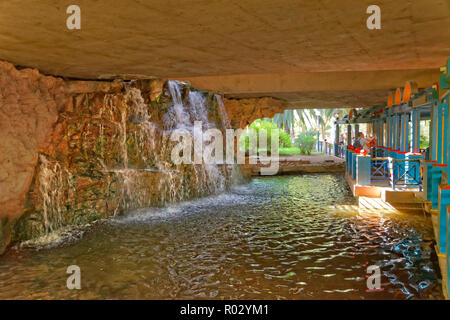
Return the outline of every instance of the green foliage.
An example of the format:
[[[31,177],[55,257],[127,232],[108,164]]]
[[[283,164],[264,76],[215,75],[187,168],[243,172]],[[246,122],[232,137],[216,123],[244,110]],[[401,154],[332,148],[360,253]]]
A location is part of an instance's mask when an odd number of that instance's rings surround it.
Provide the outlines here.
[[[292,145],[291,139],[289,134],[287,133],[283,130],[279,130],[279,146],[284,147],[291,147]]]
[[[272,120],[266,119],[273,122],[280,128],[291,134],[298,130],[303,131],[311,130],[320,131],[322,138],[325,138],[327,131],[333,127],[336,116],[341,119],[350,109],[338,109],[329,108],[325,109],[294,109],[286,110],[282,113],[275,114]]]
[[[279,129],[275,123],[269,121],[258,119],[253,122],[249,127],[257,136],[253,137],[256,144],[252,146],[253,150],[251,151],[256,152],[255,148],[260,145],[259,140],[259,133],[262,129],[266,131],[267,139],[267,150],[270,151],[271,149],[272,130],[278,130],[278,134],[279,144],[280,147],[291,147],[292,143],[290,137],[290,135],[283,130]],[[248,134],[245,130],[240,137],[239,144],[240,148],[246,151],[250,150],[250,135],[252,132],[251,130]]]
[[[295,140],[295,144],[299,147],[300,151],[300,154],[305,155],[310,155],[316,143],[316,135],[314,131],[307,131],[298,135],[298,136]]]
[[[290,147],[280,147],[279,150],[279,155],[299,155],[300,153],[301,152],[299,147],[297,146],[292,146]]]
[[[428,137],[424,135],[420,135],[420,147],[423,148],[428,148],[429,146],[429,139]]]

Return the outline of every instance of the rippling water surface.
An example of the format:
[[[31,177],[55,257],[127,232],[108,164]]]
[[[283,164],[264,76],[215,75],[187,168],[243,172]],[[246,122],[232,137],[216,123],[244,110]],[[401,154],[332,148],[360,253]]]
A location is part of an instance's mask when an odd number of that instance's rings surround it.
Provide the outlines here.
[[[20,298],[145,299],[199,298],[218,299],[373,299],[442,298],[439,275],[431,243],[432,235],[431,222],[424,216],[386,212],[360,212],[346,185],[342,175],[318,175],[309,175],[260,178],[234,189],[229,193],[162,208],[140,210],[121,217],[106,221],[88,229],[80,240],[70,242],[51,248],[11,250],[0,258],[0,299]],[[382,273],[382,290],[374,292],[367,291],[366,278],[367,265],[379,265]],[[81,269],[82,290],[67,290],[66,285],[68,265],[78,265]]]

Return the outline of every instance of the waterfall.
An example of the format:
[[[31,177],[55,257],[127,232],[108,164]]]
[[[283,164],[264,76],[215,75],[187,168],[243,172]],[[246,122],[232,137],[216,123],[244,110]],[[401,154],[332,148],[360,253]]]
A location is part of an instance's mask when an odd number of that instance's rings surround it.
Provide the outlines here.
[[[192,120],[195,121],[201,121],[203,124],[204,129],[208,129],[213,127],[208,118],[208,113],[207,109],[205,105],[205,98],[200,92],[194,91],[190,91],[188,95],[188,99],[190,107]]]
[[[183,103],[181,95],[181,90],[178,82],[174,81],[168,81],[168,85],[169,89],[172,99],[173,104],[169,111],[163,116],[164,124],[170,129],[175,129],[188,128],[191,126],[191,122],[190,117]]]
[[[215,97],[218,103],[218,107],[220,116],[222,120],[222,124],[224,128],[229,129],[227,128],[231,128],[231,124],[229,119],[228,117],[228,113],[227,113],[221,96],[217,94],[215,94]]]
[[[44,229],[47,234],[61,227],[62,225],[64,209],[64,203],[66,196],[66,192],[68,192],[70,179],[71,178],[70,174],[67,170],[63,170],[58,162],[50,162],[44,155],[40,155],[39,158],[40,164],[40,168],[37,179],[39,186],[39,193],[42,197],[42,221]]]
[[[128,210],[134,208],[163,204],[183,200],[189,197],[213,194],[225,191],[227,184],[227,179],[221,167],[217,164],[204,163],[200,165],[190,164],[182,164],[175,167],[170,158],[172,142],[170,140],[170,135],[174,130],[183,129],[193,133],[195,121],[201,121],[203,131],[215,126],[208,120],[208,109],[205,96],[201,92],[189,90],[183,100],[182,91],[182,83],[175,81],[168,81],[168,88],[172,102],[167,112],[162,115],[162,121],[161,125],[152,121],[151,117],[148,112],[148,107],[145,103],[139,90],[134,88],[128,88],[125,97],[125,104],[131,107],[122,112],[120,125],[121,149],[123,153],[124,167],[111,170],[119,176],[122,184],[122,207]],[[136,147],[140,152],[140,157],[145,166],[141,168],[131,168],[128,163],[129,159],[127,148],[127,124],[130,119],[139,129],[131,133]],[[206,145],[205,141],[201,141],[202,145]]]
[[[220,95],[212,96],[192,89],[182,82],[168,81],[167,90],[163,90],[161,102],[146,102],[145,97],[146,93],[130,85],[125,87],[123,93],[107,93],[100,99],[95,95],[86,94],[76,101],[78,107],[73,112],[61,115],[59,124],[62,129],[55,138],[55,144],[44,153],[40,154],[33,192],[29,194],[31,214],[23,226],[27,239],[47,235],[70,225],[88,223],[94,220],[118,214],[122,212],[144,207],[163,206],[170,203],[223,192],[230,186],[230,178],[236,176],[239,170],[236,166],[212,163],[190,164],[174,164],[171,158],[172,149],[177,142],[170,140],[172,132],[181,129],[194,133],[194,124],[200,120],[202,132],[216,127],[216,120],[220,117],[219,126],[223,129],[229,128],[229,123]],[[200,137],[203,151],[209,142]]]
[[[173,103],[167,114],[163,117],[165,125],[171,130],[178,129],[185,129],[190,131],[194,137],[194,122],[199,120],[202,124],[202,129],[205,130],[215,127],[209,120],[208,115],[208,109],[206,105],[206,100],[202,92],[189,90],[187,97],[187,106],[183,102],[181,96],[180,82],[174,81],[169,81],[168,84]],[[200,190],[200,193],[207,194],[211,194],[225,191],[226,185],[226,178],[217,164],[203,163],[201,166],[197,165],[192,165],[194,174],[195,184]],[[205,141],[201,141],[203,151],[206,144]],[[173,119],[177,120],[174,125]]]
[[[241,171],[239,166],[236,162],[235,164],[228,164],[231,168],[230,182],[232,186],[234,186],[242,184],[246,182],[246,180]],[[228,114],[224,105],[221,95],[215,94],[215,98],[217,101],[219,114],[222,121],[222,126],[226,129],[231,129],[231,123],[228,117]]]

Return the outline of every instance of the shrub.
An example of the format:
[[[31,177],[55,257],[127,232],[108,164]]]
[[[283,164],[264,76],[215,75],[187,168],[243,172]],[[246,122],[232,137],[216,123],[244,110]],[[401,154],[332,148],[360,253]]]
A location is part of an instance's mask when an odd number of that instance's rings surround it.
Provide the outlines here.
[[[305,155],[310,155],[316,143],[316,133],[312,131],[306,131],[308,132],[304,132],[297,136],[295,140],[295,144],[299,147],[300,151],[300,154]]]
[[[260,145],[259,140],[259,132],[262,128],[266,130],[267,140],[267,149],[269,153],[271,149],[271,136],[272,130],[278,130],[279,142],[279,147],[291,147],[292,143],[290,137],[290,135],[283,130],[278,129],[277,125],[271,122],[259,119],[253,122],[248,128],[255,130],[256,136],[255,141],[258,147]],[[241,136],[239,143],[240,149],[244,148],[245,151],[249,151],[250,145],[250,137],[248,133],[244,131]],[[255,146],[252,147],[255,148],[257,147]],[[255,149],[251,151],[256,151]]]
[[[290,135],[283,130],[279,130],[279,146],[282,147],[289,148],[287,147],[292,147],[292,143],[291,140]]]

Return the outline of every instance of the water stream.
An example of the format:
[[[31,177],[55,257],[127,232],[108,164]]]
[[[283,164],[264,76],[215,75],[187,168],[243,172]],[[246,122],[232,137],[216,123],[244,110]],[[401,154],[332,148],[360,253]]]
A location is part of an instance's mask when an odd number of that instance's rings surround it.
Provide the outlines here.
[[[0,299],[22,298],[119,299],[347,299],[441,299],[440,279],[431,243],[432,233],[430,220],[423,216],[379,211],[365,212],[358,209],[342,175],[322,174],[257,178],[249,183],[234,187],[228,192],[164,207],[142,209],[98,223],[85,229],[82,237],[53,246],[13,249],[0,258]],[[382,272],[382,290],[374,292],[367,291],[366,278],[367,265],[379,265]],[[66,285],[68,265],[78,265],[81,269],[82,290],[67,290]]]

